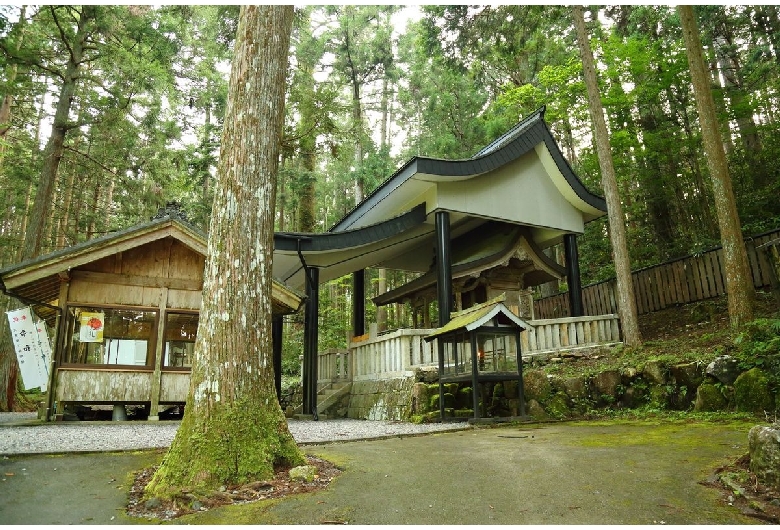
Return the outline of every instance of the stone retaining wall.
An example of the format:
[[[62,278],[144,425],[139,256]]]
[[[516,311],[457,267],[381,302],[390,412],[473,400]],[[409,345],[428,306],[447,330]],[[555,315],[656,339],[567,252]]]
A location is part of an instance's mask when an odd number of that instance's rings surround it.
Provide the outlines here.
[[[381,381],[367,381],[353,382],[347,413],[347,418],[373,420],[408,420],[410,413],[412,389],[416,380],[413,377]]]
[[[772,387],[767,373],[757,367],[741,373],[734,358],[722,356],[708,364],[695,362],[670,364],[651,359],[640,366],[627,366],[586,375],[553,375],[534,362],[524,368],[525,413],[539,420],[577,418],[599,409],[642,408],[705,412],[726,411],[779,414],[780,400],[776,395],[779,390]],[[350,393],[327,411],[328,417],[348,417],[353,419],[435,421],[439,415],[438,388],[435,371],[427,371],[412,377],[380,381],[364,381],[354,382]],[[490,384],[485,408],[492,416],[513,416],[518,414],[519,403],[516,398],[516,383]],[[445,406],[448,416],[472,417],[470,385],[460,384],[453,388],[449,384],[445,390]],[[292,400],[300,397],[291,395]]]

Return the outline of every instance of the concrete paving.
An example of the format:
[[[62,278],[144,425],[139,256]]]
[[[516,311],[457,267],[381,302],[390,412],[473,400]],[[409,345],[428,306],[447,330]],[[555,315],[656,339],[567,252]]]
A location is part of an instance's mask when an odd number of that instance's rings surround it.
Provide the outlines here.
[[[181,524],[534,524],[756,524],[724,502],[719,491],[701,484],[719,467],[747,453],[747,434],[753,423],[736,423],[571,423],[504,426],[419,436],[304,446],[305,451],[335,462],[345,470],[324,491],[277,500],[225,507],[176,520]],[[124,515],[130,474],[161,458],[161,452],[48,456],[13,456],[0,461],[0,524],[149,524]]]

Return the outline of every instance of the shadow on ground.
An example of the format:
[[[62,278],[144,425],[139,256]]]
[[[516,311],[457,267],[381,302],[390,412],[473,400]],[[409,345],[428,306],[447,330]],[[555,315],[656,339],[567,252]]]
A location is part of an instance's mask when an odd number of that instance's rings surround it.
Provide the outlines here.
[[[334,462],[344,470],[325,490],[267,501],[223,507],[182,517],[174,522],[181,524],[600,524],[753,524],[761,521],[745,516],[724,501],[722,491],[704,485],[718,467],[726,465],[747,453],[747,433],[755,422],[715,423],[689,423],[607,422],[505,426],[382,440],[306,446],[305,452]],[[155,522],[126,515],[126,506],[134,472],[157,463],[164,453],[159,451],[146,452],[7,457],[0,461],[0,520],[5,524],[147,524]]]

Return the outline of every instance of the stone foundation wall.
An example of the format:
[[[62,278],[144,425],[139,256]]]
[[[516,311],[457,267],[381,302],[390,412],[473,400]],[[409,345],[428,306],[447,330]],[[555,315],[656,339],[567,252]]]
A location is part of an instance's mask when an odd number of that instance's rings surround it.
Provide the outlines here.
[[[347,413],[347,418],[373,420],[409,420],[412,390],[415,382],[413,377],[381,381],[367,381],[353,382]]]
[[[672,364],[651,360],[637,366],[630,366],[587,374],[565,375],[549,374],[536,360],[525,365],[523,378],[526,415],[539,420],[578,418],[598,409],[643,408],[704,412],[727,411],[780,414],[780,400],[767,372],[756,368],[744,372],[739,369],[735,360],[728,356],[722,356],[708,364],[695,362]],[[437,421],[439,414],[439,395],[436,370],[430,368],[403,379],[353,382],[350,393],[328,410],[328,417],[343,417],[368,420]],[[488,416],[516,416],[519,412],[516,381],[487,385],[487,401],[481,405]],[[467,384],[445,384],[444,406],[448,416],[469,418],[473,416],[471,387]],[[282,398],[288,410],[301,401],[299,386]]]

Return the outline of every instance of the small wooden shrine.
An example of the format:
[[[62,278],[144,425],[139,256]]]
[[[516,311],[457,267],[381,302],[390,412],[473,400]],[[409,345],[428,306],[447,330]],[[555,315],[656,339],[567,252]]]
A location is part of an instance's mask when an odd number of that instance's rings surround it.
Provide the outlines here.
[[[438,339],[439,365],[439,404],[441,421],[454,417],[456,394],[471,394],[472,400],[471,407],[473,420],[489,417],[525,417],[520,333],[529,326],[504,305],[504,298],[500,297],[485,303],[476,305],[460,312],[452,313],[450,321],[426,337],[427,343]]]

